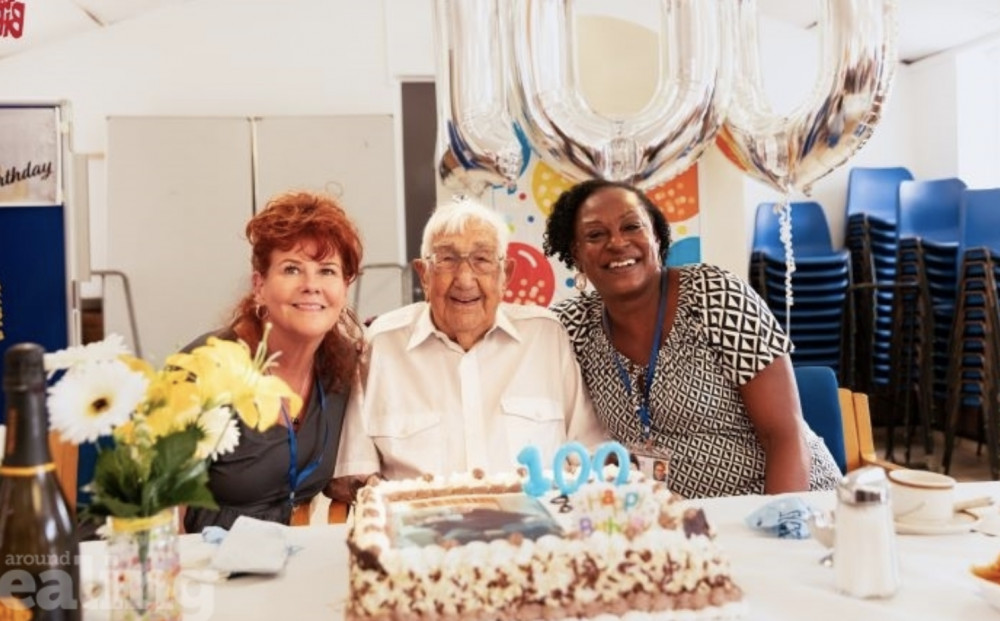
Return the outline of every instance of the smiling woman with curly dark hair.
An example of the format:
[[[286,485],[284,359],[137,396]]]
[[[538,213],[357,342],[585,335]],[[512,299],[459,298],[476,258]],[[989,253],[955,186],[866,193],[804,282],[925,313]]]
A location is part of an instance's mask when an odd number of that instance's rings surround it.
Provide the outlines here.
[[[543,245],[546,256],[554,256],[570,269],[575,269],[572,247],[575,221],[578,211],[588,197],[598,190],[605,188],[619,188],[633,193],[644,208],[650,219],[660,247],[659,254],[660,262],[665,265],[671,241],[670,227],[665,217],[652,201],[642,192],[628,184],[600,179],[593,179],[582,182],[563,192],[554,204],[552,212],[547,219]]]
[[[768,493],[833,488],[841,475],[828,449],[803,420],[789,354],[792,345],[763,301],[742,279],[719,268],[705,264],[666,267],[671,232],[664,216],[641,190],[624,183],[590,179],[561,194],[546,223],[544,251],[577,271],[577,287],[586,290],[588,280],[595,290],[558,304],[554,309],[567,329],[597,413],[613,437],[651,459],[670,456],[669,488],[686,497]]]

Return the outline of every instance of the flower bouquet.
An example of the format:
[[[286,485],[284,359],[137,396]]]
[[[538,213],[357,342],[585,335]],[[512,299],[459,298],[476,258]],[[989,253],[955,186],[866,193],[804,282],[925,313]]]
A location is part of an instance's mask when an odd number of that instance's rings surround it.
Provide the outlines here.
[[[44,361],[50,376],[63,373],[47,392],[51,426],[63,439],[77,444],[111,434],[112,445],[98,448],[93,481],[84,489],[92,495],[81,515],[93,519],[107,519],[110,530],[109,552],[112,573],[112,605],[127,611],[123,618],[175,618],[180,613],[173,595],[173,579],[180,568],[176,548],[176,506],[218,508],[207,483],[210,460],[235,449],[240,439],[236,416],[248,427],[264,430],[276,422],[285,398],[293,415],[301,406],[301,398],[278,377],[267,374],[275,359],[266,355],[267,329],[261,345],[254,355],[246,344],[209,337],[205,345],[169,356],[160,370],[129,353],[121,336],[113,335],[100,342],[47,354]],[[152,539],[164,531],[174,544],[159,545]],[[116,535],[127,535],[120,547]]]

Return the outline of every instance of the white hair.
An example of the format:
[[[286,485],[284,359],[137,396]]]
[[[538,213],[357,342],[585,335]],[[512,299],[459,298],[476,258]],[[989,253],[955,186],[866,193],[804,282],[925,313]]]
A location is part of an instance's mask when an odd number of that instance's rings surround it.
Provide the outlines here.
[[[457,234],[466,230],[470,224],[474,222],[487,225],[495,231],[498,251],[501,256],[505,257],[510,235],[510,230],[504,218],[496,211],[475,200],[467,198],[461,198],[438,205],[424,227],[421,248],[421,257],[428,257],[433,251],[432,246],[433,240],[441,234]]]

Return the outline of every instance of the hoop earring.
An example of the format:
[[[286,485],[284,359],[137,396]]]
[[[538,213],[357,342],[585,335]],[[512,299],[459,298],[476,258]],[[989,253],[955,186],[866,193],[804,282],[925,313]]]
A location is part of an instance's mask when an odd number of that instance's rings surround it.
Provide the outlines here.
[[[574,275],[573,280],[573,287],[582,293],[587,287],[588,283],[586,275],[583,272],[579,272]]]
[[[255,308],[254,314],[258,320],[263,321],[268,317],[269,313],[267,307],[261,304],[257,304]]]

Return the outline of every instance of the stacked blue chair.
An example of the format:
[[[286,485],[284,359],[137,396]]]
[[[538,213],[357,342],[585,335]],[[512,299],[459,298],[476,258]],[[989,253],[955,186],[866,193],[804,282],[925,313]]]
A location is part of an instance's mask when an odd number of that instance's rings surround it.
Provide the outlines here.
[[[878,287],[875,283],[894,283],[896,276],[896,217],[899,185],[903,181],[912,180],[913,176],[908,169],[901,167],[870,168],[857,167],[850,170],[846,202],[847,220],[846,246],[851,254],[853,284],[850,308],[855,328],[852,362],[854,382],[850,384],[853,389],[868,393],[875,393],[886,388],[890,380],[890,349],[892,330],[891,316],[894,288],[889,285]]]
[[[926,454],[933,453],[932,426],[942,423],[943,417],[935,416],[935,403],[943,403],[947,396],[948,360],[956,293],[960,202],[966,185],[957,178],[900,182],[897,217],[897,281],[912,288],[899,290],[893,305],[893,347],[892,384],[897,404],[902,408],[908,461],[913,428],[920,425]],[[913,396],[918,400],[916,418],[911,405]],[[891,450],[892,429],[890,425],[889,444]]]
[[[986,440],[991,476],[995,479],[1000,478],[1000,404],[997,399],[1000,387],[1000,301],[1000,188],[964,191],[961,204],[960,276],[955,308],[948,379],[943,466],[948,473],[961,413],[973,410],[977,411],[980,443]]]
[[[780,234],[780,225],[775,203],[761,203],[757,209],[751,264],[751,281],[781,324],[788,330],[794,347],[791,358],[794,366],[826,366],[838,372],[846,370],[846,365],[842,364],[843,342],[848,327],[844,318],[850,275],[849,253],[845,250],[835,251],[832,246],[828,223],[822,208],[817,202],[792,202],[790,206],[793,256],[795,267],[791,280],[792,304],[790,312],[786,303],[786,257]]]

